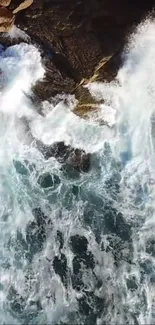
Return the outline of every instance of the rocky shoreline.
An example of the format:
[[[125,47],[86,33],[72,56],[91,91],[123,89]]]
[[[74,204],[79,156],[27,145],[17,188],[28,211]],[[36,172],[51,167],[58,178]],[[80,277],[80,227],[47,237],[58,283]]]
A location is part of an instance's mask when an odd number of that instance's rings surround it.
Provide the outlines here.
[[[132,1],[122,0],[117,1],[111,0],[73,0],[24,0],[0,0],[0,32],[8,32],[14,24],[29,35],[29,41],[40,47],[46,69],[46,75],[43,81],[38,82],[33,90],[40,100],[45,100],[62,93],[73,94],[80,101],[74,112],[83,117],[87,116],[89,112],[95,108],[97,104],[83,85],[90,81],[98,81],[111,80],[114,78],[121,63],[121,52],[128,34],[136,25],[153,7],[153,0],[143,2],[139,0]],[[7,46],[13,43],[20,42],[20,39],[9,40],[4,33],[0,35],[0,41]]]
[[[94,99],[84,85],[91,81],[111,81],[116,75],[121,63],[121,53],[127,36],[140,20],[146,16],[153,6],[153,0],[143,3],[138,0],[134,1],[120,0],[116,2],[115,0],[14,0],[0,0],[0,42],[5,46],[19,43],[24,40],[21,38],[9,38],[8,33],[12,28],[14,24],[21,30],[25,32],[26,37],[25,41],[35,45],[39,48],[46,71],[45,77],[34,86],[32,96],[27,95],[34,105],[45,100],[49,100],[56,95],[71,94],[78,100],[75,108],[74,113],[83,118],[89,118],[92,112],[99,112],[99,105],[103,103]],[[55,157],[63,166],[68,167],[80,172],[87,172],[90,168],[91,155],[80,149],[71,148],[63,143],[55,143],[52,147],[48,147],[34,140],[36,144],[45,158]],[[99,121],[99,123],[105,123],[105,121]]]

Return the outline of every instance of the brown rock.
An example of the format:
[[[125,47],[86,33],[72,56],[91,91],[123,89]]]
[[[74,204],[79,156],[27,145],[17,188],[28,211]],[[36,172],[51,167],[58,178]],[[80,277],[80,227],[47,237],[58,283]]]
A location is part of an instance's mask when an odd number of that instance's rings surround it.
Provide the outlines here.
[[[12,0],[0,0],[0,6],[5,7],[9,6]]]
[[[32,5],[33,1],[34,0],[26,0],[24,1],[20,4],[19,5],[16,9],[13,10],[13,14],[15,14],[20,11],[25,9]]]
[[[41,99],[47,99],[59,93],[73,93],[79,101],[79,105],[75,111],[79,115],[87,115],[89,111],[96,110],[96,102],[91,96],[86,88],[83,88],[83,84],[92,81],[97,81],[112,80],[116,75],[120,62],[120,51],[123,47],[127,35],[132,29],[146,14],[151,9],[154,4],[154,0],[143,1],[141,0],[62,0],[51,0],[47,1],[39,0],[34,0],[32,6],[18,15],[17,16],[17,24],[22,28],[26,28],[28,33],[33,34],[38,37],[42,41],[47,39],[56,54],[50,58],[44,55],[44,63],[47,68],[47,73],[45,79],[36,85],[35,90]]]
[[[10,30],[14,23],[15,17],[10,10],[4,7],[3,7],[1,8],[0,9],[0,32],[8,32]]]
[[[100,104],[94,103],[88,103],[86,104],[78,104],[74,110],[74,113],[79,116],[87,119],[90,115],[90,113],[92,113],[93,111],[93,113],[98,111],[99,105]]]

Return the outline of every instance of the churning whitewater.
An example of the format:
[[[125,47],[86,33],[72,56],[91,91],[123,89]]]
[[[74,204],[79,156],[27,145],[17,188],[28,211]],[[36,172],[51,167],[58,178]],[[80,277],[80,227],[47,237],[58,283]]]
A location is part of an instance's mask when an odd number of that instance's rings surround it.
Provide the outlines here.
[[[97,124],[96,120],[83,120],[72,113],[77,101],[73,96],[60,95],[54,100],[44,102],[34,107],[28,95],[33,95],[31,90],[36,81],[44,77],[44,69],[38,49],[31,45],[24,43],[4,49],[1,45],[0,52],[0,219],[0,324],[38,325],[49,324],[74,325],[143,324],[155,323],[155,25],[154,21],[145,20],[131,36],[123,54],[123,63],[115,80],[110,83],[93,83],[88,85],[89,90],[94,97],[106,101],[101,106],[99,115],[106,119],[110,126]],[[62,141],[68,146],[84,150],[91,155],[91,167],[88,173],[63,168],[61,162],[52,156],[47,160],[37,143],[49,146]],[[38,114],[41,108],[43,115]]]

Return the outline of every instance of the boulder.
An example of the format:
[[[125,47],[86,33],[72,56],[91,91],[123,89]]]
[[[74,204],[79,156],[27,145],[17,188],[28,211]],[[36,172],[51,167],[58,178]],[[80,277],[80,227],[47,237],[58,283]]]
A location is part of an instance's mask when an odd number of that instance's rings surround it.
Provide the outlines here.
[[[75,256],[76,255],[80,255],[87,254],[88,242],[87,238],[83,236],[77,235],[75,235],[70,237],[70,245],[72,250]]]
[[[1,8],[0,9],[0,32],[8,32],[10,30],[14,23],[15,17],[10,10],[4,7],[3,7]]]

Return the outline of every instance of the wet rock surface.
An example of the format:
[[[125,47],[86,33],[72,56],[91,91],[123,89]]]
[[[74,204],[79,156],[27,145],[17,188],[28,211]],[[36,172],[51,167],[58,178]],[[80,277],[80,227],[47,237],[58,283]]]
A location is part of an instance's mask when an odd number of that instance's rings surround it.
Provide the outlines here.
[[[9,5],[11,2],[11,0],[1,0],[0,2],[0,6],[5,7],[9,6]]]
[[[27,8],[28,7],[33,3],[33,0],[29,0],[21,1],[1,0],[0,3],[0,32],[6,32],[10,31],[14,24],[15,20],[15,14],[20,11]],[[5,8],[8,7],[10,8]]]
[[[4,7],[0,7],[0,32],[5,32],[9,31],[9,29],[13,26],[15,19],[15,17],[12,12],[8,9]]]
[[[41,0],[39,1],[34,1],[32,5],[16,17],[16,21],[19,26],[37,37],[42,41],[47,42],[53,47],[54,51],[58,53],[53,60],[47,60],[46,64],[48,68],[44,82],[38,84],[35,89],[42,98],[48,98],[60,92],[76,92],[76,96],[81,100],[81,93],[74,90],[84,77],[87,80],[101,80],[113,78],[116,74],[120,61],[120,49],[122,49],[126,36],[131,29],[148,11],[152,9],[153,1],[144,2],[136,1],[124,1],[120,0],[116,3],[114,0],[106,1],[80,0],[82,1],[46,1]]]
[[[52,157],[56,158],[58,161],[66,167],[69,167],[74,169],[78,171],[88,172],[90,168],[90,160],[91,156],[80,149],[75,149],[68,145],[68,146],[63,143],[65,142],[59,142],[54,144],[50,146],[44,144],[39,141],[36,141],[36,144],[39,149],[42,153],[46,159],[48,159]]]
[[[32,5],[33,1],[34,0],[26,0],[22,1],[21,3],[21,0],[19,4],[13,11],[14,14],[17,14],[18,12],[27,8],[31,5]]]
[[[41,100],[48,99],[58,94],[65,93],[72,93],[79,100],[79,104],[75,110],[75,114],[84,117],[88,117],[90,111],[97,110],[96,103],[88,91],[83,85],[89,82],[94,81],[112,80],[116,75],[122,59],[120,54],[124,45],[127,35],[146,14],[152,9],[154,4],[152,0],[146,2],[138,0],[134,1],[120,0],[117,3],[113,0],[108,1],[92,0],[58,1],[36,0],[18,0],[6,1],[6,0],[1,3],[3,12],[4,6],[8,6],[8,12],[0,14],[1,19],[6,16],[9,20],[1,25],[0,31],[8,31],[14,23],[14,18],[17,25],[28,34],[30,42],[34,44],[41,49],[44,64],[46,67],[46,75],[43,81],[38,82],[34,87],[34,91]],[[8,45],[8,40],[5,41]]]

